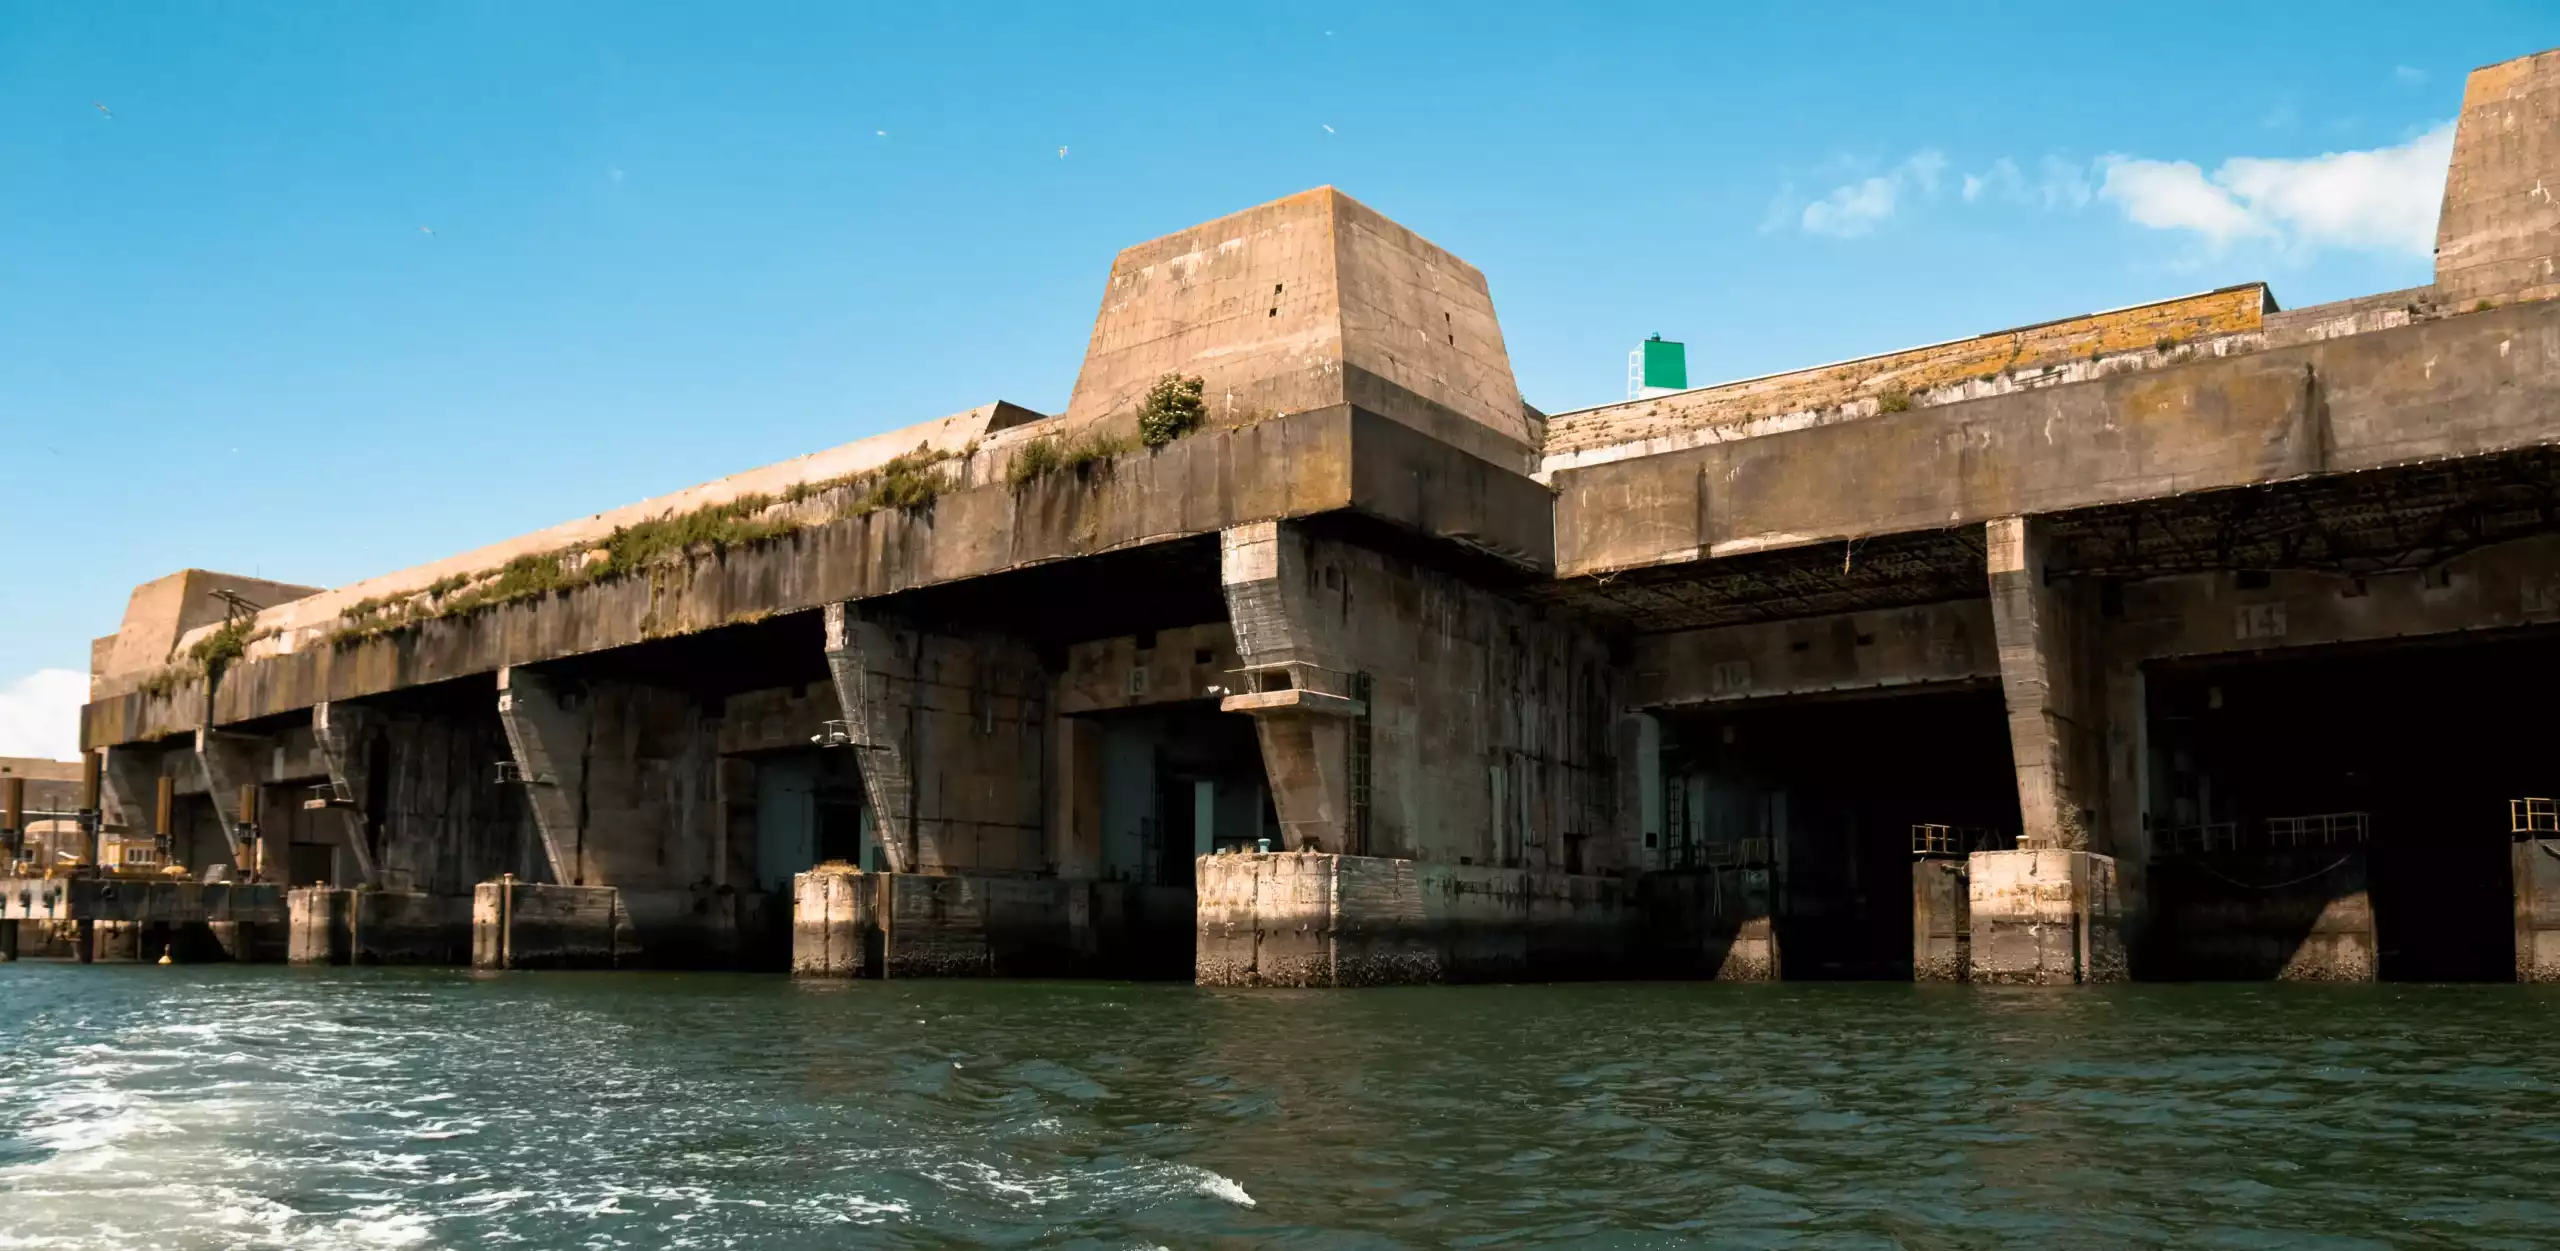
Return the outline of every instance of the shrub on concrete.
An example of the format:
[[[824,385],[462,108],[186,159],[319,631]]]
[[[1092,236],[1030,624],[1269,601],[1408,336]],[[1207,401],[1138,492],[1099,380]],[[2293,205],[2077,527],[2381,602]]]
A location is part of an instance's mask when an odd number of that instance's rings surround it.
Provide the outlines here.
[[[1878,413],[1899,413],[1909,411],[1912,407],[1912,398],[1907,390],[1898,387],[1881,393],[1878,402]]]
[[[1151,387],[1138,413],[1139,440],[1148,448],[1159,448],[1199,428],[1205,422],[1204,385],[1200,378],[1166,374]]]

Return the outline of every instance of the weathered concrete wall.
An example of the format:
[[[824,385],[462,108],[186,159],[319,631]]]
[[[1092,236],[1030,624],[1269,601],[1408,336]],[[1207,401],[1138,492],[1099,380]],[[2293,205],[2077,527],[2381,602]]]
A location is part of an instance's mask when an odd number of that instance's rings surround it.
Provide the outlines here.
[[[1049,853],[1043,807],[1050,676],[1028,644],[990,632],[958,637],[918,629],[893,616],[866,612],[857,604],[827,609],[828,662],[852,732],[875,825],[892,867],[903,872],[1031,872],[1047,868]]]
[[[804,976],[857,977],[1099,976],[1153,978],[1190,977],[1194,898],[1188,888],[1153,888],[1130,883],[903,873],[866,874],[826,865],[797,879],[792,970]]]
[[[1236,681],[1232,674],[1241,664],[1230,625],[1222,621],[1155,631],[1142,640],[1132,635],[1078,643],[1067,648],[1065,671],[1056,677],[1055,706],[1060,715],[1075,715],[1216,697]]]
[[[2349,471],[2546,445],[2560,438],[2547,417],[2560,401],[2560,304],[2501,308],[2356,336],[2028,393],[1975,400],[1556,473],[1557,573],[1573,577],[1863,536],[1915,532],[2317,473]]]
[[[2439,219],[2436,258],[2437,286],[2444,299],[2458,304],[2480,299],[2540,299],[2560,294],[2560,148],[2560,51],[2550,51],[2473,70],[2467,81]]]
[[[2186,980],[2226,978],[2353,982],[2374,981],[2378,971],[2378,949],[2374,913],[2368,893],[2369,863],[2362,848],[2187,854],[2154,862],[2149,883],[2151,966],[2144,975]]]
[[[1266,524],[1230,530],[1223,540],[1223,574],[1241,660],[1287,689],[1251,691],[1224,702],[1257,718],[1280,822],[1291,847],[1558,872],[1608,872],[1634,861],[1615,820],[1616,669],[1599,639],[1583,627],[1495,595],[1462,579],[1291,525]]]
[[[1394,421],[1345,406],[1196,434],[1151,453],[1128,453],[1095,475],[1055,474],[1018,489],[1002,482],[945,493],[927,510],[875,512],[821,524],[766,543],[699,555],[684,563],[464,615],[428,620],[387,637],[337,647],[326,640],[337,618],[260,620],[259,629],[280,631],[255,641],[213,692],[212,721],[225,725],[420,684],[492,673],[505,666],[619,648],[656,638],[1218,530],[1235,521],[1350,510],[1412,532],[1502,556],[1525,571],[1545,568],[1553,553],[1545,490],[1534,482],[1444,446]],[[100,697],[83,711],[83,742],[95,747],[190,732],[205,721],[203,682],[191,680],[162,695],[132,690]]]
[[[2049,849],[1973,852],[1968,863],[1971,979],[1977,983],[2042,985],[2120,981],[2129,976],[2113,858],[2081,851]]]
[[[1626,975],[1637,917],[1633,891],[1623,879],[1317,853],[1243,853],[1202,857],[1198,862],[1197,980],[1204,985],[1349,986],[1483,980],[1572,979]]]
[[[1519,398],[1485,280],[1473,267],[1327,186],[1267,204],[1124,250],[1115,261],[1066,418],[1077,423],[1133,412],[1149,386],[1169,372],[1202,378],[1212,419],[1222,424],[1346,403],[1360,404],[1519,472],[1528,473],[1538,436]]]
[[[1557,414],[1549,419],[1543,463],[1548,472],[1696,445],[1875,416],[1889,394],[1922,405],[1998,395],[2252,349],[2273,300],[2262,283],[2220,290],[1667,395]]]
[[[1849,613],[1641,636],[1636,639],[1626,698],[1634,707],[1657,708],[1854,691],[1997,681],[2000,670],[1989,601],[1965,600],[1901,609]]]
[[[790,969],[795,976],[828,977],[878,976],[878,920],[874,912],[878,891],[875,879],[845,864],[822,865],[794,879],[792,938]]]

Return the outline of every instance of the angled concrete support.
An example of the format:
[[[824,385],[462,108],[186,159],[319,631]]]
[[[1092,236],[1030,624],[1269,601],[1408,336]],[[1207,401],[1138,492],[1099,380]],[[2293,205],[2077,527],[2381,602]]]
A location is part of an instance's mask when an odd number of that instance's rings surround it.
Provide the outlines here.
[[[2102,662],[2094,590],[2075,581],[2049,583],[2046,575],[2047,531],[2041,518],[2011,517],[1992,521],[1987,528],[1988,572],[2001,679],[2008,710],[2022,816],[2021,847],[2113,851],[2098,827],[2109,813]]]
[[[827,658],[873,815],[874,826],[891,872],[1041,872],[1052,864],[1044,801],[1049,729],[1049,676],[1035,651],[1018,639],[985,631],[964,636],[932,632],[858,604],[837,603],[825,608]]]
[[[325,700],[312,707],[314,738],[329,776],[329,790],[321,800],[328,818],[335,821],[356,863],[359,884],[380,885],[380,877],[371,837],[372,817],[360,804],[368,790],[369,774],[363,747],[370,733],[377,731],[377,719],[365,708]]]
[[[548,869],[557,885],[582,884],[581,851],[584,845],[585,777],[591,729],[589,710],[558,683],[517,665],[498,671],[498,706],[517,778],[523,786],[540,835]]]
[[[1362,855],[1366,843],[1357,794],[1367,780],[1354,775],[1369,762],[1355,758],[1355,735],[1367,731],[1368,705],[1353,685],[1358,680],[1343,632],[1345,613],[1326,614],[1310,605],[1310,588],[1322,589],[1322,578],[1310,565],[1310,549],[1278,522],[1233,527],[1222,535],[1222,580],[1247,688],[1226,696],[1221,708],[1254,716],[1286,850]],[[1339,595],[1341,574],[1336,570],[1333,587]]]
[[[860,771],[881,848],[890,871],[910,871],[915,843],[916,798],[914,789],[911,732],[913,681],[898,682],[899,642],[883,621],[863,617],[853,604],[833,603],[823,609],[827,660],[854,749],[861,752]],[[910,649],[910,660],[920,665],[921,655]]]
[[[253,736],[227,733],[203,726],[196,731],[195,752],[212,805],[236,866],[264,877],[275,876],[281,858],[267,839],[257,841],[256,861],[253,865],[248,840],[255,835],[252,816],[244,813],[243,794],[255,787],[259,774],[257,755],[265,744]]]

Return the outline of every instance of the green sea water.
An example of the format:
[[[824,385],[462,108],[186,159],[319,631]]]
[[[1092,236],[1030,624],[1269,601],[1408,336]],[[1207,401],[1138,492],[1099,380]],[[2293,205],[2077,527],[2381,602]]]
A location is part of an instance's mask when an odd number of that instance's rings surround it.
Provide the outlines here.
[[[0,967],[0,1248],[1211,1247],[2556,1247],[2560,1236],[2560,995],[2530,987],[2147,986],[2037,991],[1891,985],[1605,985],[1254,993],[1117,983],[805,982],[751,975],[547,974],[22,964]]]

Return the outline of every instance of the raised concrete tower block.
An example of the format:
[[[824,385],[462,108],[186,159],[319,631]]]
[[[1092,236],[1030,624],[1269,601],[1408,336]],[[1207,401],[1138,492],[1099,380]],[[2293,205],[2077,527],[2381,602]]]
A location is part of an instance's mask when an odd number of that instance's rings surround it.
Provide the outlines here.
[[[575,884],[582,881],[577,849],[582,846],[584,773],[591,728],[589,712],[553,681],[520,666],[501,667],[498,676],[498,709],[519,777],[539,831],[548,867],[556,884]]]
[[[1126,249],[1117,257],[1066,416],[1075,421],[1096,420],[1133,412],[1150,386],[1168,372],[1202,377],[1212,421],[1241,422],[1268,415],[1354,403],[1521,473],[1533,468],[1541,435],[1520,399],[1485,280],[1475,268],[1331,187],[1324,186]]]
[[[2560,296],[2560,49],[2484,67],[2468,76],[2440,217],[2435,261],[2439,298],[2450,306],[2467,307],[2481,299],[2504,301]]]

